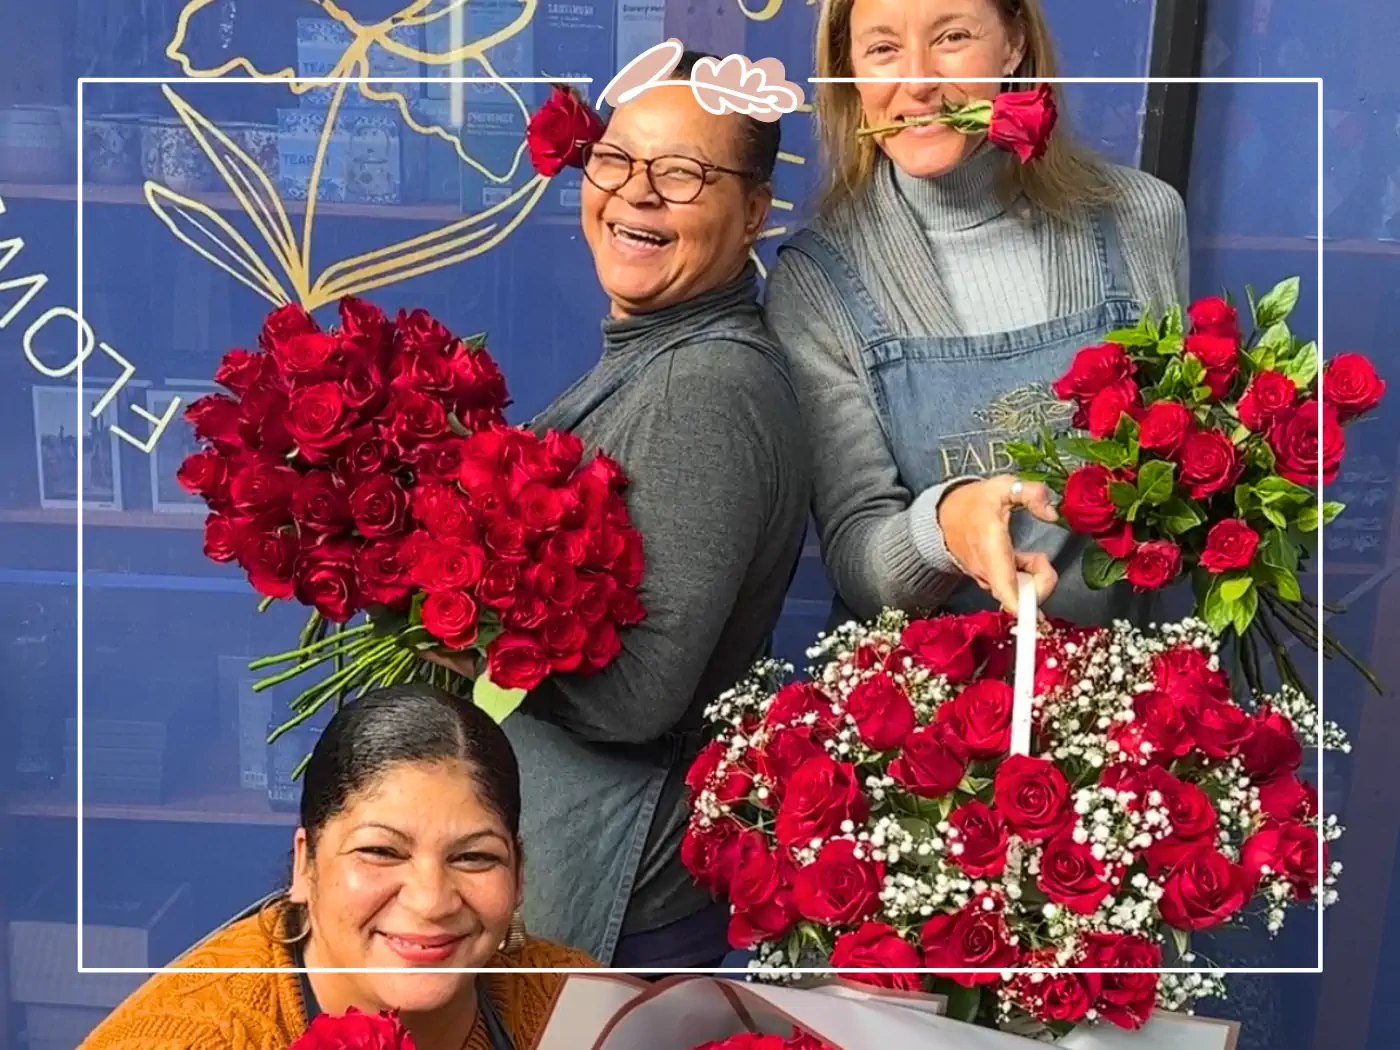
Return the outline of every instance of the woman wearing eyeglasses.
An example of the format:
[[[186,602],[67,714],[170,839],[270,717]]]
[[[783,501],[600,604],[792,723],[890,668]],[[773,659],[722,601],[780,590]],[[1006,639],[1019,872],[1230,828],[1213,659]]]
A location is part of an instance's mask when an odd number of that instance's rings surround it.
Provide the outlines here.
[[[762,321],[749,252],[767,217],[779,127],[734,114],[712,115],[700,106],[686,82],[698,54],[687,53],[668,82],[614,109],[602,139],[587,148],[581,224],[612,310],[602,324],[603,353],[596,365],[533,421],[536,427],[570,431],[618,461],[629,478],[628,510],[645,543],[644,623],[623,635],[623,652],[596,676],[552,675],[504,725],[523,766],[522,836],[531,858],[523,915],[528,929],[621,968],[713,966],[727,953],[727,911],[695,886],[678,857],[687,815],[684,773],[702,745],[703,708],[739,680],[766,648],[801,549],[809,490],[809,465],[797,403],[780,350]]]

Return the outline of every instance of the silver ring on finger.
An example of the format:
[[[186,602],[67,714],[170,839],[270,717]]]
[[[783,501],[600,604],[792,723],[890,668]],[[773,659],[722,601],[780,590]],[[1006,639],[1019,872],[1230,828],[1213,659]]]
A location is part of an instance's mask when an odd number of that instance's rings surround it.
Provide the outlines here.
[[[1008,495],[1014,501],[1019,501],[1022,495],[1024,488],[1024,483],[1020,480],[1015,480],[1010,487]]]

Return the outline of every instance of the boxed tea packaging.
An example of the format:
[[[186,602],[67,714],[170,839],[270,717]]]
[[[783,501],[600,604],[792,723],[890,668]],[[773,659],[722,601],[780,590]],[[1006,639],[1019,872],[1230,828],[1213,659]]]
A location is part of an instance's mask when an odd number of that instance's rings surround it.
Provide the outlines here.
[[[326,77],[335,75],[335,69],[353,42],[351,31],[337,21],[323,18],[298,18],[296,31],[297,75],[304,77]],[[417,60],[394,53],[379,43],[369,48],[367,76],[371,78],[401,77],[424,77],[423,65]],[[423,26],[405,25],[391,31],[390,38],[403,45],[421,50],[423,42]],[[314,109],[324,107],[329,103],[336,85],[318,85],[301,96],[301,104]],[[410,99],[422,94],[422,83],[396,82],[369,85],[380,91],[394,91]],[[354,85],[350,85],[343,95],[343,106],[371,106],[377,104]],[[346,77],[355,74],[342,72]]]
[[[534,45],[534,25],[542,16],[538,8],[530,21],[524,21],[525,7],[521,0],[472,0],[446,17],[439,18],[425,25],[427,51],[436,55],[447,55],[456,48],[500,36],[497,42],[484,51],[490,70],[476,60],[432,65],[425,77],[531,77],[537,75]],[[513,102],[512,93],[530,108],[538,98],[541,85],[525,84],[467,83],[462,85],[462,97],[467,108],[474,104],[505,105]],[[426,84],[426,95],[432,99],[450,99],[452,84],[445,81]]]

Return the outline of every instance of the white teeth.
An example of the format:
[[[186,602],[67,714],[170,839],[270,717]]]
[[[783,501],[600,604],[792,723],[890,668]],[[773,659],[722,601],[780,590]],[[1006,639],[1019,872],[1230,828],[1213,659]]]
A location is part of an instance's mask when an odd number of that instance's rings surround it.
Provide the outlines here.
[[[662,235],[649,231],[625,226],[621,224],[614,224],[612,228],[615,234],[623,239],[640,243],[659,246],[667,243],[667,239]]]

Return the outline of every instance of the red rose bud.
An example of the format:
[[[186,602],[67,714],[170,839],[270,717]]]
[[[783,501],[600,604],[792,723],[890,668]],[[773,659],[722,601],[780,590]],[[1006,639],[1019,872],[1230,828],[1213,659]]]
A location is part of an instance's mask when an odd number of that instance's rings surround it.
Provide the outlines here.
[[[1245,569],[1252,559],[1259,543],[1259,534],[1241,519],[1226,519],[1212,526],[1207,536],[1206,546],[1199,559],[1200,565],[1213,573],[1221,573],[1234,569]]]
[[[1336,411],[1330,404],[1321,405],[1315,400],[1307,400],[1291,407],[1278,417],[1268,435],[1268,441],[1275,457],[1275,468],[1282,477],[1301,485],[1316,485],[1320,465],[1324,485],[1335,481],[1345,451],[1345,441]],[[1318,445],[1319,413],[1321,413],[1322,445]]]
[[[794,904],[801,917],[809,921],[831,926],[850,926],[873,916],[880,908],[880,893],[885,875],[885,864],[871,860],[868,853],[863,857],[856,857],[857,843],[848,839],[834,839],[823,845],[815,861],[798,870],[793,881],[792,894]]]
[[[1176,578],[1180,573],[1182,561],[1180,548],[1173,542],[1166,540],[1156,540],[1143,543],[1136,548],[1127,564],[1126,579],[1136,589],[1142,591],[1159,589]]]
[[[949,823],[956,834],[949,833],[951,859],[969,876],[975,878],[993,878],[1001,875],[1005,868],[1009,838],[1005,823],[1000,813],[975,799],[957,807],[949,817]]]
[[[922,975],[911,972],[863,973],[866,969],[881,969],[895,971],[902,967],[917,969],[923,965],[919,952],[899,935],[895,929],[883,923],[865,922],[852,932],[842,934],[836,938],[830,958],[830,967],[845,971],[839,975],[855,982],[881,987],[911,991],[922,990]]]
[[[377,414],[389,396],[389,389],[379,365],[368,361],[359,361],[349,366],[339,381],[342,398],[349,409],[363,417]]]
[[[477,606],[470,596],[461,591],[435,591],[427,596],[421,607],[423,626],[447,648],[455,650],[465,649],[476,642],[478,634],[478,615]]]
[[[1297,821],[1307,821],[1316,816],[1318,807],[1316,789],[1301,781],[1294,774],[1283,774],[1258,784],[1261,810],[1266,816],[1280,822]]]
[[[973,761],[998,757],[1009,749],[1013,698],[1012,688],[1007,682],[984,678],[966,685],[955,699],[938,707],[937,722],[946,725]]]
[[[252,588],[265,597],[277,599],[291,599],[295,593],[294,573],[299,545],[292,529],[257,532],[251,523],[245,526],[248,535],[239,549],[238,560],[247,573]]]
[[[935,724],[918,728],[905,739],[901,753],[889,766],[888,773],[903,789],[924,798],[937,799],[953,791],[961,781],[967,770],[967,758],[960,743],[946,726]]]
[[[1272,371],[1263,371],[1255,374],[1238,405],[1238,411],[1241,422],[1250,429],[1259,433],[1266,433],[1274,422],[1297,398],[1297,389],[1291,379],[1281,373]]]
[[[1384,395],[1386,384],[1377,374],[1370,360],[1359,353],[1342,353],[1328,362],[1323,375],[1323,396],[1326,403],[1334,408],[1340,423],[1345,423],[1375,408]]]
[[[1142,449],[1169,458],[1174,458],[1186,440],[1195,430],[1195,418],[1186,406],[1176,401],[1166,400],[1155,402],[1147,407],[1140,420],[1139,444]]]
[[[412,1036],[399,1020],[396,1012],[374,1015],[350,1007],[344,1016],[320,1014],[313,1018],[306,1031],[291,1044],[289,1050],[397,1050],[417,1050]]]
[[[1254,715],[1250,734],[1240,752],[1240,757],[1247,773],[1257,782],[1264,782],[1292,774],[1302,762],[1302,747],[1291,721],[1284,715],[1265,704]]]
[[[278,346],[296,336],[319,331],[319,326],[307,311],[299,305],[289,304],[277,309],[266,318],[258,339],[259,346],[270,353]]]
[[[1048,84],[1040,84],[1033,91],[1015,92],[1002,92],[994,99],[988,137],[993,144],[1015,154],[1023,165],[1044,156],[1057,120],[1057,111],[1053,88]]]
[[[347,296],[338,301],[338,310],[341,323],[340,335],[343,342],[352,342],[375,357],[386,346],[392,336],[392,325],[384,311],[377,306],[363,299]]]
[[[1102,439],[1112,437],[1124,415],[1134,419],[1140,419],[1142,412],[1141,396],[1136,384],[1129,380],[1124,380],[1104,389],[1094,396],[1088,407],[1087,424],[1091,436]]]
[[[1121,529],[1097,537],[1098,543],[1110,557],[1117,559],[1125,559],[1131,556],[1137,548],[1137,542],[1134,536],[1132,524],[1123,521]]]
[[[1191,333],[1197,334],[1226,337],[1235,339],[1239,338],[1238,315],[1234,307],[1220,297],[1206,297],[1195,302],[1186,310]]]
[[[1296,900],[1306,901],[1312,898],[1319,882],[1317,833],[1314,829],[1300,823],[1269,824],[1245,841],[1241,849],[1241,862],[1249,880],[1256,884],[1263,878],[1280,878],[1289,885]],[[1327,855],[1324,847],[1324,862]]]
[[[177,481],[186,491],[203,498],[212,505],[226,499],[229,476],[229,461],[214,450],[204,450],[192,454],[183,461],[176,474]]]
[[[210,442],[224,452],[238,452],[245,446],[239,427],[241,410],[239,402],[224,394],[213,394],[197,399],[188,406],[185,412],[185,419],[191,423],[197,439]]]
[[[269,354],[253,352],[245,349],[234,349],[225,354],[215,374],[215,382],[241,397],[257,382],[276,373],[276,363]]]
[[[582,168],[584,146],[599,139],[605,131],[605,125],[597,113],[570,87],[556,84],[550,97],[531,118],[527,127],[527,144],[532,164],[539,175],[551,178],[567,167]]]
[[[1109,485],[1114,479],[1112,473],[1102,465],[1088,464],[1075,469],[1068,477],[1059,510],[1061,515],[1075,532],[1097,536],[1115,530],[1119,523],[1118,511],[1109,496]]]
[[[1074,358],[1068,371],[1051,385],[1058,399],[1088,402],[1101,391],[1131,378],[1137,369],[1121,345],[1108,343],[1081,349]]]
[[[729,890],[732,913],[728,938],[733,947],[750,948],[761,942],[781,939],[792,928],[798,917],[792,898],[791,884],[793,880],[790,864],[783,858],[769,851],[761,833],[751,831],[739,836]]]
[[[1206,370],[1205,383],[1210,389],[1212,397],[1217,400],[1225,398],[1238,372],[1239,364],[1239,339],[1233,335],[1226,336],[1202,334],[1193,334],[1186,337],[1184,345],[1185,354],[1198,359]]]
[[[1179,455],[1180,470],[1179,479],[1192,499],[1205,499],[1233,486],[1243,470],[1244,462],[1228,436],[1217,430],[1204,430],[1191,435],[1184,444]]]
[[[609,664],[620,654],[622,647],[621,639],[615,626],[607,621],[591,626],[582,653],[582,662],[578,669],[578,673],[585,674],[596,672]]]
[[[220,513],[212,513],[205,520],[203,551],[206,556],[219,563],[227,563],[237,559],[244,544],[253,534],[253,526],[249,520]]]
[[[281,457],[293,449],[295,442],[286,425],[288,394],[280,379],[275,382],[258,382],[241,399],[239,417],[239,436],[248,447],[257,449],[268,456]]]
[[[491,682],[504,689],[522,689],[527,691],[535,688],[549,674],[551,666],[549,657],[534,638],[523,634],[503,634],[488,646],[488,671]]]
[[[401,368],[412,358],[419,355],[440,355],[447,349],[453,338],[450,331],[427,311],[420,308],[409,312],[400,310],[395,321],[394,345],[396,361]]]
[[[889,751],[901,745],[915,726],[915,712],[909,697],[889,675],[879,674],[866,679],[852,690],[846,701],[847,714],[854,720],[861,740],[874,750]]]

